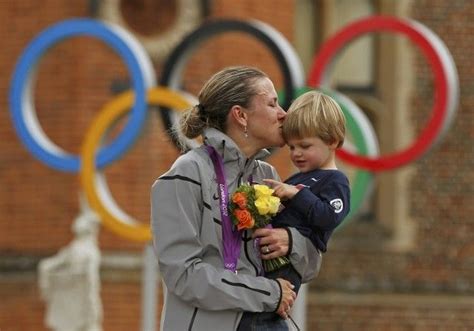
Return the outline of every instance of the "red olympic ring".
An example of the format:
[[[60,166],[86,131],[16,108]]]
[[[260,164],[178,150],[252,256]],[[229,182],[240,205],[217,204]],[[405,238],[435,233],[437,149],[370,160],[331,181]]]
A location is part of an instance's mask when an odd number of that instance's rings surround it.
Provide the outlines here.
[[[315,87],[323,85],[326,72],[325,68],[329,66],[336,53],[349,42],[363,34],[376,31],[388,31],[402,33],[419,46],[427,59],[434,73],[435,82],[434,101],[431,118],[414,143],[406,149],[399,152],[387,155],[369,157],[357,155],[342,149],[338,151],[338,157],[355,166],[369,170],[376,171],[387,170],[399,167],[408,163],[419,157],[426,152],[446,129],[446,122],[450,120],[449,110],[454,111],[457,104],[458,91],[457,80],[450,79],[449,75],[453,70],[457,77],[456,69],[448,52],[443,52],[446,48],[440,39],[430,31],[414,21],[402,20],[397,18],[381,16],[373,16],[356,21],[346,26],[327,41],[323,45],[313,61],[313,66],[308,76],[308,86]],[[443,65],[449,65],[448,69]]]

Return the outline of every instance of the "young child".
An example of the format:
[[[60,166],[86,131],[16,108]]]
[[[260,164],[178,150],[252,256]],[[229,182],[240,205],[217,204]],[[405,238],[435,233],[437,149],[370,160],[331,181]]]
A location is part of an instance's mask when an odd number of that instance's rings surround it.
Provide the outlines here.
[[[310,91],[297,98],[289,108],[283,127],[283,135],[290,150],[291,161],[300,170],[283,183],[270,179],[263,181],[275,190],[274,195],[281,198],[284,209],[275,216],[272,221],[272,227],[294,227],[302,234],[310,239],[317,249],[322,252],[326,252],[329,239],[335,229],[349,212],[350,208],[350,189],[347,177],[337,169],[335,158],[335,151],[343,145],[345,134],[345,120],[342,110],[332,98],[317,91]],[[266,272],[265,276],[273,279],[280,277],[289,280],[294,286],[297,292],[301,284],[301,278],[290,264],[270,272]],[[268,247],[262,247],[262,254],[269,253]]]
[[[297,98],[290,107],[283,125],[283,135],[290,150],[290,156],[293,163],[300,171],[292,176],[283,183],[266,178],[263,182],[274,189],[274,194],[280,198],[284,207],[271,221],[272,227],[294,227],[311,241],[320,252],[326,252],[329,238],[334,230],[349,212],[350,206],[350,191],[348,179],[341,171],[337,170],[335,159],[335,151],[343,145],[345,134],[345,118],[338,104],[328,96],[316,91],[309,91]],[[253,326],[251,330],[282,330],[278,327],[280,319],[278,314],[269,312],[253,313],[245,312],[242,318]],[[301,277],[290,263],[275,270],[265,272],[265,277],[272,279],[282,278],[287,280],[295,286],[293,290],[298,293],[301,283]],[[263,245],[261,249],[262,256],[272,253],[271,247]]]

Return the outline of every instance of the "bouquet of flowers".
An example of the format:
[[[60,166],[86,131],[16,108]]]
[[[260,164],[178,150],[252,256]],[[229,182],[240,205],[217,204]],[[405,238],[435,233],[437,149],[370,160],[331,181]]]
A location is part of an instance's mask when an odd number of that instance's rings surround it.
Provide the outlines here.
[[[229,209],[232,221],[239,231],[247,229],[262,228],[269,226],[272,217],[278,212],[280,204],[280,198],[272,195],[274,190],[266,185],[258,184],[251,185],[242,183],[232,195],[229,204]],[[287,257],[279,257],[271,260],[262,260],[263,267],[266,272],[270,272],[290,263]]]

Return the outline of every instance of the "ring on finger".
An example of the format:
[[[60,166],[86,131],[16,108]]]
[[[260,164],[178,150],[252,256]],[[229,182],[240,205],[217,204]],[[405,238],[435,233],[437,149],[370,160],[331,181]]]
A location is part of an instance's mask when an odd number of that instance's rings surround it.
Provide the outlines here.
[[[263,247],[263,251],[265,255],[266,254],[270,253],[270,250],[268,245],[267,245]]]

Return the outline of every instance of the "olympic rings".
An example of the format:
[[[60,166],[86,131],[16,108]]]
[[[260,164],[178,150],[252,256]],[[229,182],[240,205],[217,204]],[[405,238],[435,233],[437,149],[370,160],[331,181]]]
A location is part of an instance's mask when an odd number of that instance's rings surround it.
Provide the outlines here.
[[[133,87],[136,92],[136,98],[129,121],[119,136],[108,146],[101,150],[98,156],[98,165],[101,167],[114,161],[129,148],[139,133],[146,116],[146,104],[145,97],[146,89],[155,84],[155,78],[151,63],[141,45],[126,31],[116,26],[108,25],[89,19],[74,19],[61,22],[45,30],[32,41],[25,50],[17,64],[15,69],[10,92],[10,110],[17,133],[26,148],[37,158],[57,170],[75,172],[79,171],[80,163],[78,158],[69,154],[53,143],[45,134],[38,121],[33,101],[32,91],[35,69],[41,56],[51,47],[64,39],[80,35],[88,35],[101,39],[114,49],[124,60],[132,76]]]
[[[390,17],[375,16],[373,17],[365,18],[348,25],[338,32],[323,45],[319,53],[314,59],[313,66],[308,76],[308,86],[327,85],[327,69],[334,60],[334,55],[346,44],[355,38],[366,33],[376,31],[386,31],[402,33],[418,45],[427,59],[433,71],[435,79],[435,87],[433,113],[429,122],[419,136],[415,143],[403,151],[377,158],[358,156],[344,150],[339,150],[338,157],[358,167],[374,171],[389,170],[406,164],[420,157],[430,149],[442,136],[450,126],[459,101],[459,91],[457,71],[451,55],[442,41],[430,30],[417,22]]]
[[[283,108],[288,108],[293,98],[293,94],[296,89],[303,86],[304,78],[303,70],[301,62],[294,49],[284,36],[272,27],[262,22],[254,20],[248,21],[244,21],[225,19],[206,22],[186,37],[176,47],[166,60],[159,84],[174,89],[180,89],[181,78],[185,65],[191,54],[200,44],[209,38],[218,34],[226,32],[239,32],[246,33],[254,37],[260,41],[271,50],[281,68],[284,79],[284,89],[286,97],[282,105]],[[173,121],[169,118],[169,109],[161,108],[161,117],[166,129],[170,129],[173,125]],[[175,143],[176,141],[175,137],[171,137]]]
[[[149,103],[161,106],[161,115],[166,129],[170,128],[176,114],[166,108],[183,109],[192,106],[185,94],[162,87],[148,89],[156,84],[151,62],[141,45],[129,33],[117,26],[103,24],[89,18],[64,21],[45,30],[29,44],[16,66],[10,92],[10,107],[15,128],[21,140],[35,157],[52,167],[62,171],[80,171],[81,183],[91,206],[101,215],[104,225],[117,234],[134,241],[149,241],[151,237],[149,226],[136,221],[119,208],[111,196],[101,168],[117,159],[132,145],[141,129],[146,116],[147,96]],[[88,130],[81,151],[82,163],[78,158],[67,153],[50,141],[39,125],[32,100],[32,90],[34,71],[40,57],[52,46],[64,39],[78,35],[88,35],[99,38],[111,46],[123,58],[131,74],[133,91],[122,94],[105,105]],[[389,170],[403,165],[421,156],[440,139],[450,126],[459,100],[459,90],[457,72],[448,49],[434,33],[417,22],[387,17],[368,17],[347,26],[322,45],[320,53],[314,59],[313,67],[308,76],[308,86],[327,85],[325,75],[334,55],[347,43],[362,34],[381,30],[405,34],[420,47],[431,66],[436,81],[434,97],[435,103],[432,117],[416,142],[408,149],[392,155],[378,157],[378,145],[373,129],[361,110],[350,100],[336,91],[322,90],[337,101],[343,110],[358,153],[367,157],[359,156],[347,151],[349,143],[345,144],[338,155],[341,159],[360,168],[374,171]],[[287,40],[277,31],[270,26],[258,21],[218,20],[207,22],[183,39],[166,60],[160,82],[177,90],[187,60],[192,52],[205,40],[219,33],[236,31],[250,34],[266,45],[275,57],[283,73],[285,100],[282,106],[287,109],[295,94],[303,91],[303,71],[299,58]],[[352,215],[371,191],[372,173],[358,169],[352,188],[353,192]],[[123,131],[112,143],[96,153],[103,134],[116,119],[127,113],[135,98],[128,122]]]
[[[136,241],[147,241],[151,240],[151,234],[149,225],[140,224],[120,209],[111,196],[105,181],[104,174],[100,171],[96,172],[96,168],[94,160],[94,156],[102,137],[104,133],[111,124],[123,115],[128,113],[133,99],[133,93],[129,91],[120,95],[116,98],[106,104],[95,119],[88,130],[83,144],[81,149],[82,165],[80,175],[82,187],[91,206],[101,217],[103,224],[113,232],[128,239]],[[189,102],[182,96],[176,92],[163,88],[154,88],[148,91],[147,100],[149,104],[170,107],[177,109],[184,109],[190,106]]]

